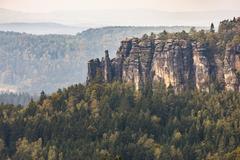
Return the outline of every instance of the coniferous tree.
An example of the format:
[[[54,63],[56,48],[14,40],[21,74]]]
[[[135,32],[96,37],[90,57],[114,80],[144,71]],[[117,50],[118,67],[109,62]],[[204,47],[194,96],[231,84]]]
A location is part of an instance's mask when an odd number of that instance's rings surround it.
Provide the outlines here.
[[[44,91],[43,90],[40,94],[39,103],[41,106],[43,103],[43,102],[47,97]]]
[[[210,32],[213,33],[215,32],[215,28],[213,23],[211,23]]]

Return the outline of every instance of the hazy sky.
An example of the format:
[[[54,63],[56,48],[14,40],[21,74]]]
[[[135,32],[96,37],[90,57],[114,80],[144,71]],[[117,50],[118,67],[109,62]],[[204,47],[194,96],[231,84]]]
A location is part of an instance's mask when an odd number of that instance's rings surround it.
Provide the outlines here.
[[[3,8],[28,12],[46,12],[60,10],[85,10],[92,9],[90,10],[103,9],[153,9],[165,11],[195,11],[218,10],[239,10],[240,6],[239,0],[0,0],[0,8]]]

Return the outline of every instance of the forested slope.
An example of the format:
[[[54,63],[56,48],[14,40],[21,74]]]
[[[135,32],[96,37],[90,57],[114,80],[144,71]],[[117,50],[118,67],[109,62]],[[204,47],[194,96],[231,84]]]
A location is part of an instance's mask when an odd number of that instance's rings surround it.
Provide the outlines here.
[[[42,93],[40,101],[36,102],[31,101],[27,108],[17,108],[13,106],[0,106],[0,155],[1,159],[11,158],[28,160],[33,159],[84,159],[122,159],[126,160],[135,159],[141,160],[148,159],[180,160],[209,159],[217,159],[232,160],[239,159],[240,149],[240,120],[239,116],[240,112],[240,93],[236,92],[222,92],[212,89],[210,93],[187,91],[177,95],[171,88],[166,89],[160,85],[153,93],[150,89],[140,95],[133,91],[133,87],[118,83],[110,84],[93,84],[86,86],[79,84],[56,92],[49,96]]]

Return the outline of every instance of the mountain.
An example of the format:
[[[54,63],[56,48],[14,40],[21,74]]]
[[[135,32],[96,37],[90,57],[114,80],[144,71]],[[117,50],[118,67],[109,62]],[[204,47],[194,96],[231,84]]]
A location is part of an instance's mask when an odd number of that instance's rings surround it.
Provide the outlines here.
[[[184,90],[193,89],[209,92],[212,87],[222,88],[227,90],[240,91],[240,79],[239,75],[240,71],[240,18],[235,18],[231,20],[222,21],[219,26],[219,32],[215,32],[213,24],[210,31],[206,32],[202,31],[197,32],[192,30],[189,34],[185,32],[174,34],[163,33],[159,35],[151,34],[150,36],[145,35],[141,38],[132,38],[122,41],[121,45],[116,53],[116,58],[110,59],[109,56],[108,51],[105,52],[105,57],[101,61],[98,59],[93,59],[88,62],[88,83],[97,81],[100,82],[109,82],[118,81],[133,84],[137,90],[141,91],[151,86],[153,87],[160,84],[167,88],[171,88],[178,93]]]
[[[4,24],[0,24],[0,31],[10,31],[22,33],[37,34],[37,35],[48,34],[69,34],[74,35],[83,31],[87,29],[87,27],[78,27],[70,26],[54,23],[2,23]]]
[[[171,32],[175,32],[183,30],[189,31],[191,27],[182,26],[170,27],[163,27],[108,27],[92,29],[89,29],[76,35],[35,35],[23,33],[9,32],[0,32],[0,90],[10,90],[16,92],[28,92],[31,94],[38,94],[43,90],[48,93],[60,88],[76,83],[85,81],[87,73],[87,61],[92,58],[97,57],[101,57],[102,53],[105,49],[109,49],[111,57],[113,56],[117,49],[122,39],[133,36],[139,36],[145,33],[149,34],[152,32],[158,33],[164,30]]]
[[[162,26],[160,25],[172,26],[182,24],[180,25],[195,26],[208,26],[211,21],[217,24],[223,19],[229,19],[237,15],[240,15],[240,11],[223,10],[213,11],[206,11],[184,12],[167,12],[156,10],[146,10],[141,9],[129,10],[125,9],[121,10],[92,10],[70,11],[58,11],[46,13],[31,13],[25,12],[15,11],[4,9],[0,9],[0,23],[23,23],[21,22],[29,23],[46,23],[51,22],[63,24],[67,25],[71,25],[84,27],[88,27],[113,26],[150,26]]]

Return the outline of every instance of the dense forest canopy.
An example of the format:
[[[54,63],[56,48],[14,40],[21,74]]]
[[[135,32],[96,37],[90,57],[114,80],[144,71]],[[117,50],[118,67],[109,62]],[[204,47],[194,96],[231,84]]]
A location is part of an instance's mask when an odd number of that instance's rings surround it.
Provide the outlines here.
[[[167,89],[160,85],[153,93],[151,90],[146,91],[140,95],[136,93],[132,87],[127,85],[115,82],[111,84],[100,84],[96,83],[86,86],[79,84],[56,92],[49,96],[42,93],[39,102],[31,101],[26,108],[17,107],[6,105],[1,105],[0,120],[0,158],[5,160],[8,156],[12,159],[82,159],[175,159],[227,159],[231,160],[239,158],[240,150],[240,120],[239,116],[240,112],[240,93],[234,92],[222,92],[212,89],[210,93],[202,93],[195,91],[187,91],[177,95],[174,94],[170,87]]]

